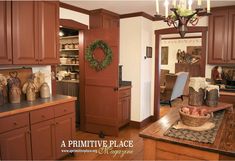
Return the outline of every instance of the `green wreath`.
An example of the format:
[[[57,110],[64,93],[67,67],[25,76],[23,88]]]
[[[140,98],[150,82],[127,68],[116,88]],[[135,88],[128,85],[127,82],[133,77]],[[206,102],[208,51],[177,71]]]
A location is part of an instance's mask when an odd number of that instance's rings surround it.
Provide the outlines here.
[[[85,57],[86,59],[89,63],[91,67],[97,71],[98,71],[105,69],[110,63],[111,65],[112,59],[113,57],[111,48],[109,47],[107,43],[101,40],[97,40],[93,42],[87,47]],[[96,49],[99,48],[103,50],[105,57],[102,61],[99,61],[94,58],[93,53],[95,49]]]

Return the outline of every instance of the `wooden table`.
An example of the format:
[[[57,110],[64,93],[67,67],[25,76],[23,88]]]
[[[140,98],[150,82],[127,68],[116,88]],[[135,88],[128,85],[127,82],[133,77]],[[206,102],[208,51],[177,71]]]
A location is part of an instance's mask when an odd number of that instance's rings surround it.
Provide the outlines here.
[[[169,113],[159,120],[151,125],[140,133],[140,136],[144,138],[144,159],[147,160],[235,160],[235,114],[227,110],[225,113],[224,118],[219,129],[214,144],[208,144],[190,141],[169,137],[163,135],[179,118],[178,108],[173,108]]]

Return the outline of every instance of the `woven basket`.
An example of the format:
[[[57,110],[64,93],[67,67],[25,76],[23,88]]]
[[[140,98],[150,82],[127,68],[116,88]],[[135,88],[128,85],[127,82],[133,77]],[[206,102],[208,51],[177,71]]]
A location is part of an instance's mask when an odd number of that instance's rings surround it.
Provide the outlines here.
[[[180,108],[179,112],[182,123],[188,126],[196,127],[201,126],[209,120],[211,115],[209,114],[208,114],[205,116],[195,116],[186,114],[181,111],[181,110]]]

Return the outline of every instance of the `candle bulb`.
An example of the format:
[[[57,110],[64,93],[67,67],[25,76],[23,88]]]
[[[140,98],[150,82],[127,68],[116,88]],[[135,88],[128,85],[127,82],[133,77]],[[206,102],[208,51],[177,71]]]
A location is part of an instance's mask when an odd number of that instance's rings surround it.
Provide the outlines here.
[[[210,13],[210,0],[207,0],[207,13]]]
[[[201,6],[202,4],[202,0],[198,0],[198,6]]]
[[[167,19],[168,15],[168,3],[169,5],[168,0],[165,0],[165,16]]]
[[[159,14],[159,0],[156,0],[156,13]]]
[[[188,9],[191,10],[192,10],[192,6],[191,8],[192,4],[192,0],[189,0],[188,3]]]
[[[176,0],[173,0],[173,4],[172,2],[174,8],[176,8]]]

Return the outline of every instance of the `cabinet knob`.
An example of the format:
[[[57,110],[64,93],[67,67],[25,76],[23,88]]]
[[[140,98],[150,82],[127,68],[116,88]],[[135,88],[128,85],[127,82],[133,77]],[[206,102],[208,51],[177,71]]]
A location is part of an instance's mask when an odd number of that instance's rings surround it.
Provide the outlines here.
[[[67,109],[64,109],[64,112],[67,112]]]
[[[45,118],[45,115],[41,115],[42,118]]]
[[[8,59],[8,61],[12,61],[12,59]]]
[[[17,122],[12,123],[15,125],[18,125]]]

